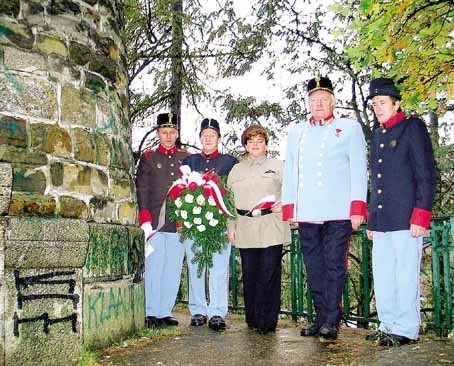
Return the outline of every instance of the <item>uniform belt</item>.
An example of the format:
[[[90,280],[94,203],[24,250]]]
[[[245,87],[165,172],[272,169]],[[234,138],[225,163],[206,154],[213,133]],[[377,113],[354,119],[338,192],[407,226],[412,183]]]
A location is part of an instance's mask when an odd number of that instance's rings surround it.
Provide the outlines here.
[[[267,209],[256,209],[251,211],[245,210],[237,209],[237,213],[242,216],[254,217],[258,217],[266,215],[272,213],[271,207]]]

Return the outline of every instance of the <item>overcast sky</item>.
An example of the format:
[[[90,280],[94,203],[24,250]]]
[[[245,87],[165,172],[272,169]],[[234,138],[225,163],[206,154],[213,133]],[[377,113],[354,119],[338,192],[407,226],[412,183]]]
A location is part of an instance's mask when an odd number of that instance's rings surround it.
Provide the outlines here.
[[[231,92],[235,95],[250,96],[254,96],[260,101],[268,100],[275,101],[280,101],[285,98],[284,89],[294,81],[295,76],[288,73],[281,72],[274,80],[268,80],[260,74],[264,67],[264,64],[257,63],[251,71],[242,76],[228,79],[220,80],[210,86],[216,89],[224,89],[229,86]],[[184,99],[182,107],[182,140],[187,143],[200,146],[198,135],[200,123],[203,117],[214,118],[220,122],[223,134],[230,132],[241,134],[244,126],[237,126],[227,125],[223,123],[224,117],[222,111],[215,110],[207,104],[202,104],[197,106],[203,115],[202,118],[188,102]],[[285,151],[286,128],[280,133],[281,139],[274,141],[270,141],[269,149],[277,151],[282,157]],[[133,150],[137,150],[141,140],[145,133],[150,129],[149,125],[142,127],[134,127],[132,136],[133,144]],[[237,15],[247,17],[250,11],[250,6],[249,1],[239,0],[234,0]],[[134,87],[144,91],[150,91],[153,87],[148,76],[144,75],[140,80],[135,83]],[[321,3],[328,3],[332,0],[323,0],[309,4],[305,1],[301,1],[301,6],[304,6],[304,11],[307,12],[314,6]],[[215,8],[216,0],[205,0],[208,7]],[[156,116],[153,116],[153,120],[148,121],[153,127]],[[308,74],[305,78],[301,76],[302,82],[310,77]]]

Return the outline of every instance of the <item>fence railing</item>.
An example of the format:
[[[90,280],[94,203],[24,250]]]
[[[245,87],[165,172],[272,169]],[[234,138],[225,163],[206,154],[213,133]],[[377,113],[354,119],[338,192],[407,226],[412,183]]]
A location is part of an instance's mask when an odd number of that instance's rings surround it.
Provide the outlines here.
[[[453,312],[454,240],[454,217],[434,219],[430,231],[430,236],[424,238],[421,280],[422,291],[421,291],[423,327],[434,330],[440,336],[445,335],[454,327]],[[352,236],[348,260],[349,266],[348,276],[343,294],[344,322],[353,322],[356,326],[367,328],[371,322],[378,322],[377,318],[373,294],[373,284],[371,260],[372,242],[367,239],[364,226]],[[315,315],[311,297],[307,284],[305,270],[299,243],[298,232],[293,229],[291,244],[284,248],[282,274],[281,313],[290,315],[294,319],[302,317],[312,321]],[[230,305],[231,310],[241,310],[243,306],[241,279],[241,269],[238,251],[232,248],[231,264]]]

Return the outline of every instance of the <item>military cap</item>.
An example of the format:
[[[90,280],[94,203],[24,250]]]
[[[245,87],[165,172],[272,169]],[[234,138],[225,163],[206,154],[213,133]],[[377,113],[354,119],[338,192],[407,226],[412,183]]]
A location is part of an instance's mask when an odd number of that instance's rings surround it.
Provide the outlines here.
[[[172,113],[162,113],[157,116],[157,127],[159,128],[164,127],[168,127],[178,129],[178,116]]]
[[[333,87],[332,83],[329,78],[325,77],[321,77],[319,76],[315,78],[314,78],[309,81],[307,85],[307,89],[308,95],[309,95],[318,90],[323,90],[328,92],[334,95]]]
[[[378,95],[383,96],[391,96],[401,100],[401,96],[399,91],[394,84],[393,80],[388,78],[377,78],[372,80],[371,81],[369,87],[369,95],[366,99],[370,99]]]
[[[200,131],[199,135],[200,137],[203,131],[204,130],[209,128],[216,131],[219,137],[221,137],[220,129],[218,121],[214,119],[209,118],[205,118],[201,123]]]

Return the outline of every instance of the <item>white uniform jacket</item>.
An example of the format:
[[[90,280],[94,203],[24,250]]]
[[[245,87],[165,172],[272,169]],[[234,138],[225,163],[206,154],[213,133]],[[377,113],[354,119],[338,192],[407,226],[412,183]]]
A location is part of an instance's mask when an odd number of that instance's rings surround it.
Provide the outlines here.
[[[283,215],[284,220],[292,218],[299,222],[319,222],[350,219],[350,215],[359,215],[366,216],[367,180],[366,144],[362,128],[357,121],[344,118],[335,118],[330,123],[323,125],[314,125],[307,121],[299,124],[289,131],[287,143],[287,150],[284,168],[282,195]]]

